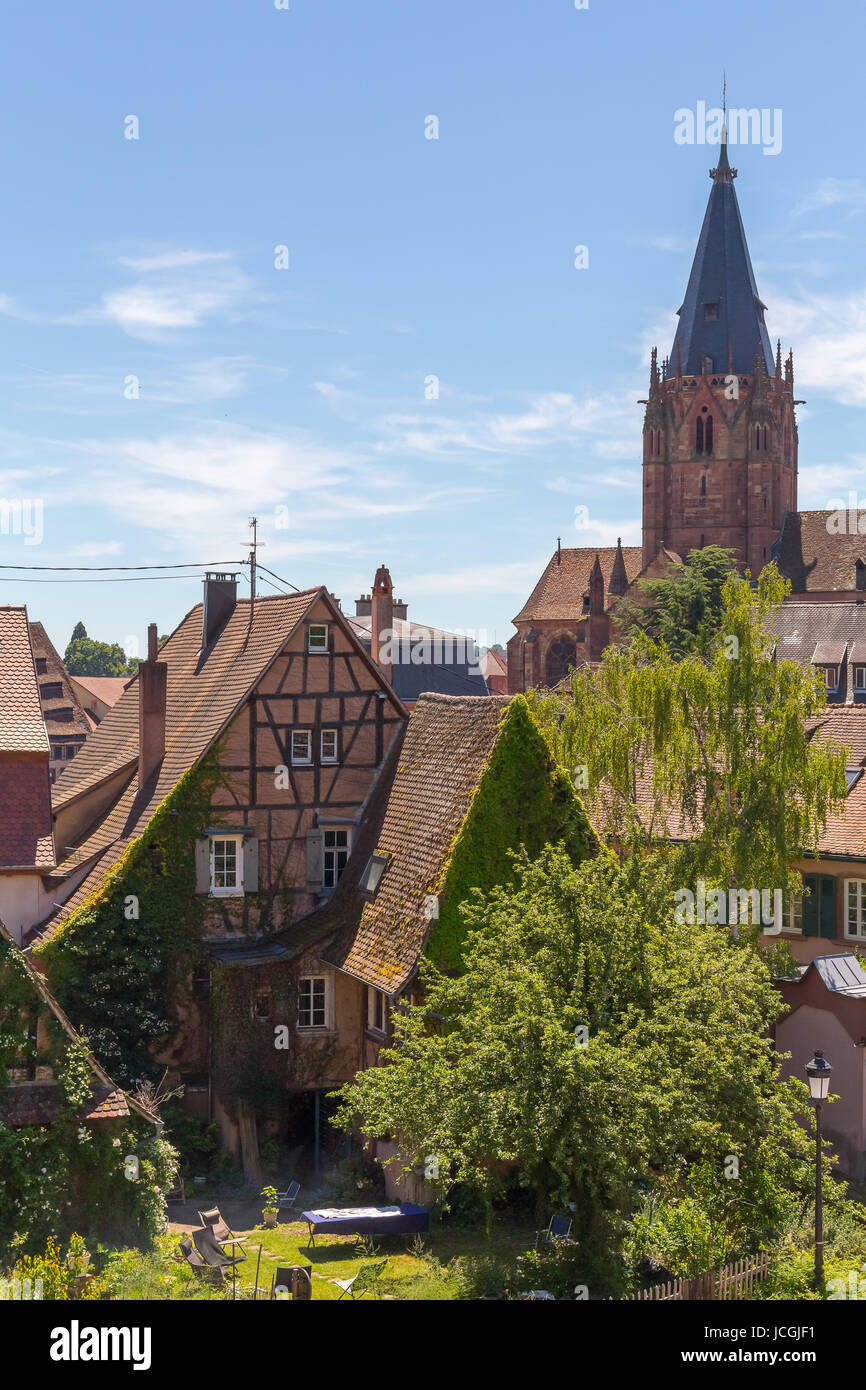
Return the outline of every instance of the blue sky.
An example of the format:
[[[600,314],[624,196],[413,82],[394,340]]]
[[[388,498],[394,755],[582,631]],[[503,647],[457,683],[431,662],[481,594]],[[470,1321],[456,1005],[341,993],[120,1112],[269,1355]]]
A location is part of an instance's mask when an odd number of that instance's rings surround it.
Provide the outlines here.
[[[732,151],[742,211],[771,338],[793,346],[800,412],[800,507],[822,507],[862,486],[866,392],[866,131],[859,91],[841,65],[866,44],[866,11],[852,0],[827,12],[802,0],[707,7],[671,0],[662,6],[595,0],[579,12],[571,0],[293,0],[287,12],[267,0],[150,0],[144,5],[5,3],[1,93],[3,218],[0,264],[0,498],[44,499],[43,543],[0,534],[2,564],[124,565],[230,561],[246,553],[249,515],[260,515],[263,563],[301,588],[324,582],[348,606],[385,561],[414,618],[502,640],[555,545],[639,542],[641,409],[652,342],[668,353],[705,205],[715,149],[674,143],[674,111],[718,102],[725,67],[730,105],[782,110],[782,152],[770,157],[754,146]],[[15,578],[0,583],[0,602],[24,602],[62,647],[78,617],[101,639],[142,641],[148,620],[169,631],[200,596],[199,580],[38,585]],[[589,247],[589,268],[573,268],[574,245]],[[424,138],[428,115],[439,118],[439,140]],[[123,136],[128,115],[140,121],[138,141]],[[279,245],[289,247],[289,270],[274,268]],[[425,399],[427,377],[439,377],[439,399]],[[588,508],[589,526],[575,530],[575,506]],[[124,395],[131,376],[139,378],[138,400]]]

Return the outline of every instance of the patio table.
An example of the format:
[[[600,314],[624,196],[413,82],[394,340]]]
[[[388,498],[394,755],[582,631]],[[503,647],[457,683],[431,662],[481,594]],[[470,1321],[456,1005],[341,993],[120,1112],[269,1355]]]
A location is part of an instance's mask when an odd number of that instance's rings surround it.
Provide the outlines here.
[[[373,1206],[349,1208],[325,1208],[301,1212],[302,1218],[307,1222],[309,1230],[308,1247],[315,1244],[315,1234],[330,1234],[383,1235],[424,1233],[429,1231],[429,1212],[423,1207],[413,1204],[377,1207]]]

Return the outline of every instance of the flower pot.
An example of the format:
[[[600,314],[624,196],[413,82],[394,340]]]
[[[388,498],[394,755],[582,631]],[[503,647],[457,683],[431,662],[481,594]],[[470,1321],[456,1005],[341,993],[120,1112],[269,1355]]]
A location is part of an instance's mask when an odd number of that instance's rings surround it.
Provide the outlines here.
[[[263,1212],[263,1220],[264,1226],[272,1228],[276,1226],[278,1215],[279,1214],[277,1209],[265,1209]]]

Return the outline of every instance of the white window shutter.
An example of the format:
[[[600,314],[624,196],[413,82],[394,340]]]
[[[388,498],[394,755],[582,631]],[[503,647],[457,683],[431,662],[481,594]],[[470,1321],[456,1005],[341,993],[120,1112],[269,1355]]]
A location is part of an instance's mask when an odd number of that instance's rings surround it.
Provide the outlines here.
[[[323,881],[324,835],[323,830],[308,830],[306,838],[307,868],[307,892],[321,892]]]
[[[258,891],[259,840],[255,837],[244,839],[243,848],[243,887],[245,893],[254,893]]]
[[[196,884],[196,894],[209,894],[211,887],[210,852],[210,842],[208,838],[203,838],[196,841],[195,850]]]

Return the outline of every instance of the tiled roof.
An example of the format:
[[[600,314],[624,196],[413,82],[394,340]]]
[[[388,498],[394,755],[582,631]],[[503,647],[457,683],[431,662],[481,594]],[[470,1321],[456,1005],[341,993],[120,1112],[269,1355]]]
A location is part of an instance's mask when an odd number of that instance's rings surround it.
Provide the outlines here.
[[[50,1125],[64,1104],[64,1098],[57,1081],[14,1083],[0,1093],[0,1119],[11,1128]],[[130,1113],[125,1094],[120,1090],[95,1081],[90,1098],[79,1108],[78,1118],[84,1121],[127,1118]]]
[[[0,752],[47,752],[49,747],[39,701],[36,675],[25,607],[7,607],[0,608]]]
[[[90,728],[90,724],[75,694],[63,661],[51,642],[43,625],[39,622],[31,622],[29,626],[34,659],[44,658],[46,663],[45,673],[37,676],[43,713],[50,738],[62,738],[68,740],[83,741]],[[51,683],[61,685],[62,693],[59,697],[45,695],[43,687]],[[57,711],[69,711],[69,717],[56,718]]]
[[[847,513],[841,514],[846,523],[843,534],[836,534],[836,523],[841,513],[822,511],[788,512],[785,518],[781,535],[773,550],[773,556],[781,573],[791,581],[793,594],[807,592],[857,591],[864,580],[858,584],[858,560],[866,567],[866,536],[847,524]]]
[[[855,691],[853,669],[855,661],[866,665],[866,602],[851,601],[829,602],[799,602],[790,600],[776,610],[769,628],[777,637],[776,658],[794,660],[803,667],[811,669],[820,664],[837,665],[839,669],[839,683],[837,691],[828,691],[828,703],[833,705],[855,702],[866,702],[866,691]]]
[[[804,667],[813,669],[816,664],[835,664],[839,666],[839,684],[837,692],[828,692],[828,703],[835,704],[866,701],[866,691],[854,692],[852,664],[856,661],[866,664],[866,602],[799,602],[791,600],[783,604],[774,614],[770,628],[777,638],[776,658],[793,660]]]
[[[391,856],[374,901],[365,905],[357,933],[345,957],[334,963],[392,996],[404,986],[423,951],[432,922],[428,900],[438,889],[450,847],[466,816],[471,801],[495,745],[508,697],[495,695],[483,700],[427,694],[421,696],[409,722],[377,847]]]
[[[102,677],[75,675],[73,680],[86,691],[104,703],[113,706],[121,696],[131,677],[127,676],[115,677]]]
[[[570,621],[583,616],[583,598],[588,589],[590,576],[597,553],[605,582],[605,608],[617,597],[609,588],[617,551],[617,547],[587,548],[558,549],[553,555],[526,603],[513,621],[537,621],[547,619],[566,619]],[[642,568],[642,551],[640,546],[621,548],[629,585],[639,575]]]
[[[230,721],[256,682],[282,649],[298,623],[324,590],[313,589],[289,596],[257,599],[251,620],[249,599],[239,601],[221,632],[201,660],[202,604],[192,609],[159,652],[159,659],[168,667],[165,754],[156,774],[140,789],[138,785],[138,680],[135,676],[117,704],[110,709],[54,789],[55,812],[115,774],[128,773],[128,781],[111,808],[58,868],[60,874],[93,859],[92,867],[77,889],[39,932],[40,937],[51,935],[60,921],[82,903],[133,841],[140,836],[162,800],[208,749]]]
[[[49,770],[47,748],[44,756],[0,754],[0,869],[33,868],[47,873],[55,864]]]
[[[428,692],[452,695],[486,696],[488,692],[474,640],[463,634],[456,634],[398,618],[393,621],[391,684],[399,698],[405,701],[416,701],[422,693]],[[371,647],[372,616],[351,616],[348,621],[369,654]]]

